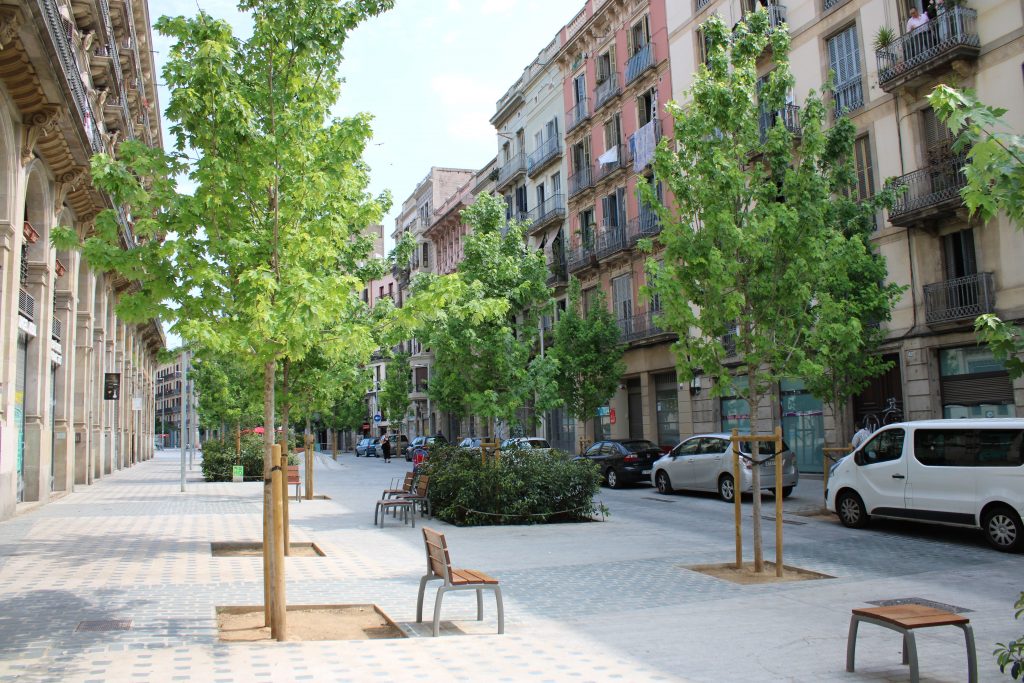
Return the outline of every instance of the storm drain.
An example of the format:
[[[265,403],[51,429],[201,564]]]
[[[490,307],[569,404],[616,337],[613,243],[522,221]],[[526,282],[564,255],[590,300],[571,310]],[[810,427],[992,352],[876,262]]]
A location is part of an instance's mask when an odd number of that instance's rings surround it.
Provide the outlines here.
[[[96,632],[125,631],[130,630],[132,623],[132,619],[116,619],[112,620],[88,620],[80,622],[76,628],[76,632]]]
[[[954,613],[961,613],[972,612],[973,610],[957,606],[915,597],[910,598],[890,599],[875,601],[866,601],[870,604],[878,606],[915,605],[928,607]]]

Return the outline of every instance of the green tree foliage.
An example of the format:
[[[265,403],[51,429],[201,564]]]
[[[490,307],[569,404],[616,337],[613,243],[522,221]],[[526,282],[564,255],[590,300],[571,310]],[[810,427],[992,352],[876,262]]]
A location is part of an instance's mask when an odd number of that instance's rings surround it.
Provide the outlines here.
[[[412,389],[411,370],[408,353],[400,352],[394,354],[387,365],[385,378],[378,396],[378,404],[383,417],[387,419],[393,430],[400,433],[409,408],[409,395]]]
[[[623,358],[626,346],[620,342],[620,330],[614,317],[608,309],[603,293],[598,291],[584,314],[582,308],[580,283],[574,276],[570,282],[567,308],[553,328],[554,342],[549,354],[555,365],[554,375],[557,394],[573,417],[584,422],[595,417],[598,407],[605,405],[615,392],[625,369]]]
[[[864,361],[875,339],[867,323],[885,320],[894,292],[878,285],[885,263],[872,254],[867,239],[873,206],[860,207],[842,197],[850,186],[853,126],[843,117],[825,131],[826,106],[811,92],[800,111],[801,135],[796,139],[780,117],[762,133],[762,121],[772,122],[771,112],[783,110],[794,82],[788,63],[789,32],[770,28],[766,13],[759,10],[731,30],[716,16],[702,26],[708,41],[709,63],[699,69],[688,106],[667,105],[675,121],[675,145],[662,144],[656,152],[655,173],[674,193],[676,212],[657,207],[664,228],[658,240],[664,245],[664,262],[651,261],[653,292],[661,296],[660,325],[680,334],[675,347],[682,379],[700,372],[715,378],[712,395],[734,393],[749,401],[752,430],[757,431],[760,404],[781,377],[804,376],[825,386],[849,379],[859,362],[874,373],[879,365]],[[757,61],[770,48],[775,67],[762,87],[757,86]],[[734,354],[740,360],[737,372],[748,381],[736,383],[723,362]],[[656,202],[650,188],[641,188],[648,202]]]
[[[474,414],[486,418],[515,422],[517,410],[533,400],[539,378],[544,377],[544,359],[533,354],[537,342],[539,313],[551,297],[546,282],[546,267],[542,253],[528,248],[523,237],[524,226],[514,221],[506,225],[504,204],[499,198],[481,194],[472,206],[462,211],[462,219],[471,229],[464,242],[464,258],[454,276],[461,284],[461,296],[450,301],[444,315],[426,326],[420,341],[434,352],[436,361],[428,392],[443,410],[460,415]],[[450,276],[422,275],[413,283],[413,299],[428,292]]]
[[[244,358],[232,355],[206,351],[193,357],[191,374],[198,399],[199,424],[205,428],[215,428],[226,426],[232,429],[259,424],[262,418],[261,381],[260,369]]]
[[[973,90],[959,91],[940,84],[928,98],[938,116],[957,137],[953,150],[967,153],[967,162],[963,170],[968,183],[960,192],[971,215],[979,215],[986,222],[1003,210],[1018,229],[1024,226],[1024,137],[1000,130],[1005,128],[1005,109],[992,107],[979,102]],[[976,319],[975,328],[981,341],[987,344],[997,359],[1004,360],[1011,378],[1024,376],[1024,330],[989,313]]]
[[[287,395],[291,418],[297,423],[304,422],[308,425],[313,419],[323,419],[325,423],[329,420],[328,416],[335,408],[354,396],[364,398],[371,385],[372,378],[367,368],[329,357],[321,352],[319,348],[315,348],[300,361],[289,365],[289,386]],[[360,412],[366,412],[361,400],[362,407]]]

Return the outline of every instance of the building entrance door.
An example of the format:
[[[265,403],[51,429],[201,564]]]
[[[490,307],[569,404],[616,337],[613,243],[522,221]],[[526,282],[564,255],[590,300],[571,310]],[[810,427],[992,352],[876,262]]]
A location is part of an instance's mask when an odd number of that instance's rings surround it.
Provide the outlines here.
[[[627,380],[628,402],[628,434],[630,439],[644,439],[641,381],[639,378]]]
[[[780,383],[782,426],[784,438],[791,450],[795,453],[799,472],[823,472],[824,422],[822,402],[807,392],[802,381],[795,379],[783,379]]]

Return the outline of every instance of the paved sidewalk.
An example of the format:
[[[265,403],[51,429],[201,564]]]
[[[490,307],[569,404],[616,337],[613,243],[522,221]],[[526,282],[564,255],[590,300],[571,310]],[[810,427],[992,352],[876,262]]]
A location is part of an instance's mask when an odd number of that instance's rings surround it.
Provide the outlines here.
[[[989,654],[993,644],[1021,634],[1012,617],[1012,602],[1024,586],[1021,557],[992,552],[973,534],[890,524],[857,533],[829,519],[801,516],[819,504],[821,481],[806,480],[786,503],[786,562],[829,574],[836,579],[757,587],[733,585],[684,569],[688,565],[732,559],[732,509],[707,495],[660,496],[647,486],[601,493],[612,514],[604,523],[457,529],[438,521],[418,520],[415,530],[389,519],[385,529],[372,526],[373,502],[383,488],[409,468],[406,462],[317,453],[316,492],[331,498],[291,504],[292,541],[316,541],[327,557],[287,559],[289,604],[376,603],[410,634],[408,639],[259,645],[218,642],[214,606],[258,604],[263,600],[260,558],[212,558],[210,541],[257,541],[261,534],[259,484],[205,484],[195,466],[186,493],[179,493],[177,452],[167,452],[0,526],[0,681],[334,680],[729,681],[908,681],[896,633],[862,626],[856,675],[843,672],[849,609],[878,599],[917,597],[967,608],[976,632],[982,681],[1003,681]],[[461,630],[436,639],[414,621],[417,582],[425,567],[419,526],[424,523],[447,532],[455,564],[484,570],[503,580],[507,634],[496,636],[493,602],[485,600],[485,621],[476,623],[472,594],[447,596],[443,616]],[[964,647],[956,629],[935,629],[918,636],[923,681],[965,681]],[[128,631],[75,631],[82,621],[131,619]],[[766,520],[766,554],[772,556],[770,523]],[[749,503],[744,506],[749,548]]]

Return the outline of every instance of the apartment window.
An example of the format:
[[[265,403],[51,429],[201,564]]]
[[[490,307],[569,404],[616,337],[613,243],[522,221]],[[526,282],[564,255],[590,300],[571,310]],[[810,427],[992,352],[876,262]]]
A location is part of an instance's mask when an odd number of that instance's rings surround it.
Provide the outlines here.
[[[587,99],[586,94],[586,87],[585,74],[582,73],[574,78],[573,83],[574,103],[577,105]]]
[[[516,210],[520,215],[527,213],[527,189],[526,185],[520,185],[515,189],[516,203]]]
[[[637,99],[638,125],[641,127],[650,122],[653,118],[655,98],[655,90],[652,88],[641,94]]]
[[[573,152],[572,156],[573,162],[573,171],[576,174],[589,170],[591,158],[589,142],[589,136],[582,141],[573,145]]]
[[[869,199],[874,195],[873,178],[873,168],[869,137],[865,135],[856,139],[854,146],[854,152],[857,184],[856,193],[857,198],[862,201]]]
[[[422,245],[422,264],[424,268],[429,268],[429,243],[425,242]]]
[[[509,142],[505,142],[502,147],[503,155],[503,163],[506,163],[510,161],[512,156],[511,146]]]
[[[921,111],[925,158],[927,165],[935,165],[947,161],[952,154],[952,147],[954,140],[951,130],[944,123],[940,121],[930,106]]]
[[[836,117],[857,109],[864,105],[860,53],[856,26],[852,25],[827,41],[831,72],[835,75],[835,89],[833,94]]]
[[[545,187],[542,183],[537,185],[536,190],[536,202],[537,207],[543,207],[545,200]]]
[[[615,315],[618,320],[628,320],[633,317],[632,274],[627,274],[617,277],[611,280]]]
[[[707,65],[709,64],[710,51],[710,45],[709,38],[702,29],[695,29],[695,43],[697,51],[698,60],[700,64]],[[703,0],[697,0],[699,4]],[[705,0],[703,1],[707,2],[710,0]]]
[[[592,206],[579,212],[578,217],[579,233],[581,237],[581,244],[585,247],[589,247],[593,246],[594,238],[594,211]]]
[[[389,282],[388,285],[388,296],[391,297],[393,296],[393,287],[394,283]]]
[[[602,205],[603,225],[611,227],[616,227],[624,225],[625,221],[624,210],[625,212],[625,188],[619,188],[613,193],[601,198]]]
[[[382,299],[384,295],[384,289],[382,284],[379,288],[378,296],[378,300]]]
[[[598,56],[596,63],[597,71],[597,85],[603,83],[613,76],[615,72],[615,64],[614,47]]]
[[[944,268],[946,279],[950,280],[977,274],[977,261],[972,228],[944,235],[943,240],[943,248]]]
[[[604,142],[606,150],[619,145],[622,141],[621,126],[621,115],[617,112],[613,117],[604,123]]]
[[[634,55],[645,47],[650,41],[650,35],[649,16],[646,15],[632,26],[629,34],[630,56]]]
[[[512,195],[505,195],[504,199],[506,204],[506,220],[510,220],[513,214],[513,202]]]
[[[558,195],[561,191],[561,185],[560,172],[557,172],[552,175],[550,179],[551,181],[552,195]]]
[[[598,290],[597,287],[590,287],[582,291],[582,298],[583,314],[585,317],[596,304]]]

